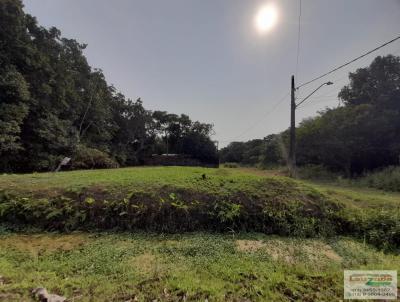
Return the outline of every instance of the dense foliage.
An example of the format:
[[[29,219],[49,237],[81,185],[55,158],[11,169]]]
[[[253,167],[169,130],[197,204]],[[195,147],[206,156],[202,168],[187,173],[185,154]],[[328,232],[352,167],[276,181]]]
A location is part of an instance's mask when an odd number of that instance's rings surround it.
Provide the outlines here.
[[[177,115],[159,111],[152,112],[144,108],[141,100],[134,101],[127,99],[113,87],[108,85],[101,70],[90,67],[83,53],[86,45],[79,43],[75,40],[62,37],[60,31],[54,27],[47,29],[38,25],[36,19],[23,11],[23,6],[21,0],[0,0],[0,171],[37,171],[54,169],[63,157],[82,158],[81,150],[95,149],[97,155],[101,153],[109,157],[110,162],[116,160],[119,165],[133,165],[140,164],[146,156],[156,153],[184,153],[202,160],[216,160],[216,149],[209,136],[213,134],[212,125],[191,121],[187,115]]]
[[[277,166],[285,164],[285,145],[280,135],[273,135],[268,136],[263,139],[256,139],[245,142],[233,142],[226,147],[220,150],[220,159],[222,163],[239,163],[243,165],[255,166],[259,166],[264,168]]]
[[[356,175],[379,168],[399,164],[400,154],[400,57],[390,55],[383,57],[377,57],[368,68],[361,68],[349,75],[350,83],[340,91],[339,96],[344,106],[323,110],[318,116],[302,121],[297,130],[297,160],[299,165],[321,165],[333,171],[340,172],[348,176]],[[235,162],[246,164],[260,163],[266,158],[279,163],[285,155],[282,151],[287,150],[288,140],[287,130],[278,136],[287,148],[277,148],[275,144],[268,139],[251,141],[246,143],[232,143],[222,151],[222,161]],[[281,151],[280,156],[277,156],[276,150]],[[256,147],[254,141],[260,142]],[[254,153],[258,159],[254,160]]]

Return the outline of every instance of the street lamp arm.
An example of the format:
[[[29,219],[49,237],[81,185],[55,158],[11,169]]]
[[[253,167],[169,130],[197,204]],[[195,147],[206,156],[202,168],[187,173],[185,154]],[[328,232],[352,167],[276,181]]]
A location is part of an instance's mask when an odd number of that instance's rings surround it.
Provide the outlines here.
[[[296,177],[296,134],[295,115],[296,109],[303,103],[312,95],[324,85],[330,85],[334,84],[330,81],[322,84],[308,95],[300,102],[296,105],[295,98],[295,90],[296,90],[294,81],[294,77],[292,74],[291,81],[291,109],[290,132],[290,144],[288,162],[289,165],[290,177]]]
[[[297,108],[303,103],[311,96],[322,87],[325,85],[331,85],[334,83],[330,82],[327,82],[320,85],[320,86],[313,91],[303,99],[300,103],[296,104],[296,108]]]

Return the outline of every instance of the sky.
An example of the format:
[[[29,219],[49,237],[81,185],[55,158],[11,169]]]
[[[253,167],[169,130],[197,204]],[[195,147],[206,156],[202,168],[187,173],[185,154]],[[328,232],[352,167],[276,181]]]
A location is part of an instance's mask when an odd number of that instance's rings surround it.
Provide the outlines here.
[[[133,99],[141,98],[146,108],[152,110],[162,110],[177,114],[186,113],[193,119],[214,124],[215,132],[213,139],[219,141],[220,148],[232,141],[245,141],[288,129],[290,117],[290,77],[295,74],[296,86],[320,75],[339,65],[400,35],[400,0],[301,0],[300,50],[297,58],[300,0],[83,0],[24,0],[25,11],[36,17],[40,25],[47,27],[54,26],[61,30],[63,36],[88,44],[85,53],[91,66],[102,69],[109,84],[113,85],[127,97]],[[376,55],[400,54],[400,39],[390,45],[318,81],[312,83],[298,90],[295,97],[299,101],[323,82],[332,81],[333,85],[323,87],[297,110],[297,123],[325,108],[338,106],[337,95],[341,88],[348,83],[348,73],[369,65]],[[278,12],[277,24],[269,31],[261,33],[255,28],[254,19],[259,9],[272,2]]]

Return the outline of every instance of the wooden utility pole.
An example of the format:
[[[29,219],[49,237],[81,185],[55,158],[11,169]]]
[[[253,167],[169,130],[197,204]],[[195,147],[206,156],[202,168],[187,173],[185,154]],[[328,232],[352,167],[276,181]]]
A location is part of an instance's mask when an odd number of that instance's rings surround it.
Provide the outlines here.
[[[296,90],[294,81],[294,77],[292,74],[291,81],[291,113],[290,136],[290,143],[289,158],[288,163],[289,161],[290,177],[294,178],[297,176],[296,161],[296,136],[295,119],[295,115],[296,109],[308,99],[317,91],[322,87],[326,85],[330,85],[334,84],[330,81],[323,83],[303,99],[296,104],[295,95]]]
[[[295,96],[295,88],[294,75],[292,75],[291,80],[291,113],[290,134],[290,140],[289,161],[290,177],[296,177],[296,144],[295,113],[296,109]]]

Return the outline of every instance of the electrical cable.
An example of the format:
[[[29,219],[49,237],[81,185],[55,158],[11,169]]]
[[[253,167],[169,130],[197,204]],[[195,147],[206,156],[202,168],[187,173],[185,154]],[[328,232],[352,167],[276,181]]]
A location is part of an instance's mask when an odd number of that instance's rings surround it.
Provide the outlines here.
[[[296,89],[298,89],[311,83],[328,75],[352,63],[386,46],[400,39],[400,36],[399,36],[395,38],[361,55],[327,72],[313,79],[299,85]]]

